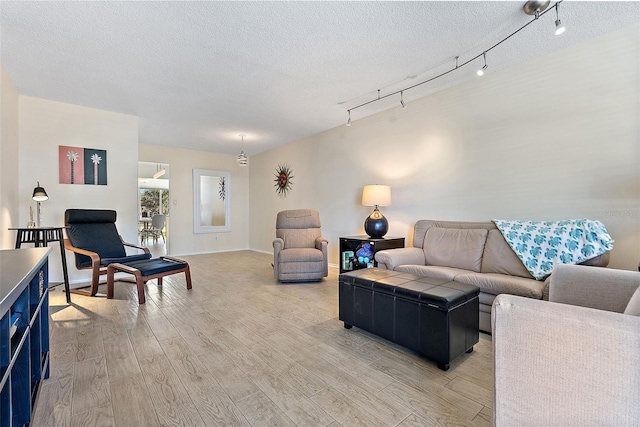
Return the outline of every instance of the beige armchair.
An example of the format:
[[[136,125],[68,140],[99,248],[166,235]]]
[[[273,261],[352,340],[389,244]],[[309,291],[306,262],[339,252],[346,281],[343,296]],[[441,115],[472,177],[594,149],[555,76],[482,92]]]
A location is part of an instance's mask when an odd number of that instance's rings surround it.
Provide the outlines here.
[[[550,302],[508,295],[499,295],[494,301],[492,315],[494,358],[494,425],[499,426],[631,426],[640,424],[640,317],[632,314],[636,299],[640,297],[640,272],[581,266],[557,266],[550,278]]]
[[[281,282],[294,282],[317,281],[328,275],[327,240],[321,236],[321,227],[319,214],[316,210],[304,209],[279,211],[276,222],[276,238],[273,242],[274,254],[274,277]]]

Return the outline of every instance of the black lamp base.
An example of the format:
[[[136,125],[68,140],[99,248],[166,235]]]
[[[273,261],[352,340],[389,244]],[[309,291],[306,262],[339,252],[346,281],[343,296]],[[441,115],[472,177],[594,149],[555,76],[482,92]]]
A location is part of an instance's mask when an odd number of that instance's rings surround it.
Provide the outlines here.
[[[377,207],[376,207],[371,215],[367,217],[364,223],[364,228],[366,233],[372,238],[382,238],[388,231],[388,222],[386,218],[380,213]]]

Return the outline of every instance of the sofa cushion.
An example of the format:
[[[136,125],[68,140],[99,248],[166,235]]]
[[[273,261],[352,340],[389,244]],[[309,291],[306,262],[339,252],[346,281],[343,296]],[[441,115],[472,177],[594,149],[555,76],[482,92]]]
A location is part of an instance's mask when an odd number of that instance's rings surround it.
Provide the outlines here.
[[[483,273],[497,273],[527,278],[533,278],[524,265],[506,241],[499,229],[489,230],[487,237],[480,271]]]
[[[472,273],[471,271],[457,268],[438,266],[405,265],[400,265],[393,270],[431,278],[453,280],[459,275]]]
[[[500,294],[508,294],[522,296],[537,299],[542,299],[544,287],[544,281],[538,281],[534,279],[530,279],[494,273],[471,273],[456,276],[455,280],[462,283],[471,284],[479,287],[481,292],[497,295]]]
[[[441,266],[457,268],[479,272],[481,271],[482,256],[487,236],[488,229],[453,229],[432,227],[427,230],[424,244],[425,258],[427,265]]]
[[[624,312],[624,314],[632,315],[636,316],[640,316],[640,287],[639,287],[632,296]]]

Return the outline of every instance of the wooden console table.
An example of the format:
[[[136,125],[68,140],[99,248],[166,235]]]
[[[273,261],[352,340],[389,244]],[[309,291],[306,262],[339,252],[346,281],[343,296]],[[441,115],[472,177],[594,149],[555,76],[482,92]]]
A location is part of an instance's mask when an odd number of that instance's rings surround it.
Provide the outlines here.
[[[70,296],[69,282],[64,242],[63,229],[68,228],[64,226],[57,227],[39,227],[35,228],[21,227],[10,227],[9,230],[16,230],[17,232],[15,248],[20,249],[23,243],[33,243],[37,247],[47,247],[50,242],[59,242],[62,265],[65,290],[67,303],[71,303]]]

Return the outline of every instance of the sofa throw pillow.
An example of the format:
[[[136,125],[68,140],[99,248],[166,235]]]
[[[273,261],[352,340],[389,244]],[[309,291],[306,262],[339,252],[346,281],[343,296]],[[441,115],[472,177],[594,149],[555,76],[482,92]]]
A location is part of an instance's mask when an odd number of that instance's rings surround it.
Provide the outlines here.
[[[426,232],[424,243],[425,260],[427,265],[443,266],[463,269],[478,272],[480,272],[483,252],[487,236],[488,230],[484,229],[455,229],[431,227]]]
[[[632,296],[624,312],[624,314],[637,316],[640,316],[640,287],[639,287]]]

